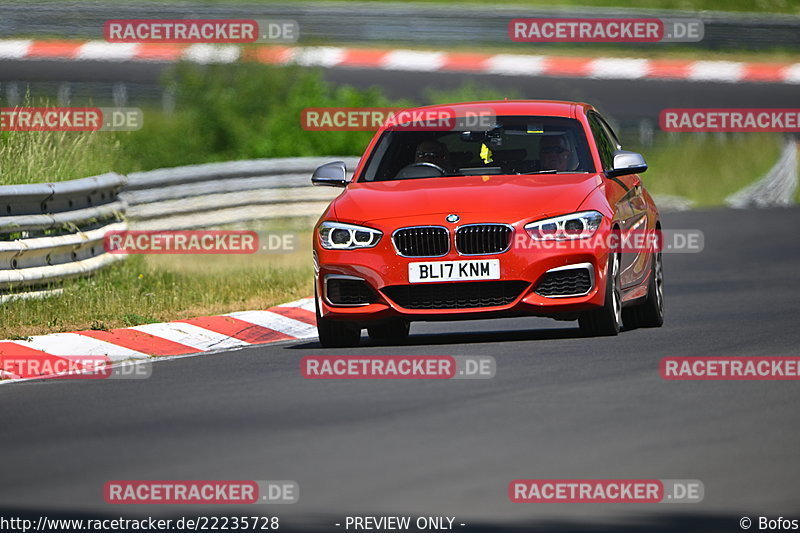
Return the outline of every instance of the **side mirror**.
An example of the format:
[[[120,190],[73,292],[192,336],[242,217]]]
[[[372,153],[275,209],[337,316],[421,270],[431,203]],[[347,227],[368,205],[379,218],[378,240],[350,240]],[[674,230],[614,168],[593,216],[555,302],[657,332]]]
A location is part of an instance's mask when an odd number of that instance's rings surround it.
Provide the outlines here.
[[[605,171],[606,177],[614,177],[645,172],[648,167],[644,157],[639,153],[622,150],[618,150],[614,152],[613,163],[613,169]]]
[[[346,176],[346,167],[344,162],[340,161],[335,161],[317,167],[313,173],[311,180],[313,185],[320,186],[345,187],[348,182]]]

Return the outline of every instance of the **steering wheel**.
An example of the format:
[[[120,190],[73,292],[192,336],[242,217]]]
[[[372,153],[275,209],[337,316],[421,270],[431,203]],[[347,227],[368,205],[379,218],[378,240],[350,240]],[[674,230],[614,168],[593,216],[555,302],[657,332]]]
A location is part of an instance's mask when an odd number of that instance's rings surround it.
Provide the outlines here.
[[[407,165],[400,170],[395,177],[397,179],[439,177],[446,175],[447,173],[441,166],[428,162],[419,162]],[[435,175],[430,172],[435,170]]]

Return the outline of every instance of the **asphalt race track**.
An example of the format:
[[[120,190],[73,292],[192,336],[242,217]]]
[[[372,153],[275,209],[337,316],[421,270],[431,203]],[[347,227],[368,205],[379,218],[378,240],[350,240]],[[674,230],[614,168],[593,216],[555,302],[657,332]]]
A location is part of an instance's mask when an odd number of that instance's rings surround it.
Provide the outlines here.
[[[798,356],[798,303],[800,299],[800,208],[751,211],[717,210],[665,215],[665,229],[699,228],[706,234],[703,253],[665,255],[667,321],[664,328],[624,332],[617,338],[579,338],[576,323],[535,319],[415,324],[407,346],[370,346],[365,338],[358,349],[324,350],[315,342],[300,341],[156,363],[148,380],[32,382],[0,386],[3,428],[0,444],[0,513],[10,515],[70,512],[74,517],[275,514],[284,530],[339,531],[333,524],[348,514],[390,514],[452,516],[469,531],[639,531],[703,531],[738,531],[741,516],[797,517],[800,512],[800,469],[797,428],[800,387],[793,381],[663,381],[657,368],[661,357],[717,355]],[[300,502],[292,505],[226,507],[114,506],[103,503],[102,484],[113,479],[285,479],[299,482]],[[298,369],[301,356],[322,354],[493,355],[497,362],[497,377],[487,380],[419,381],[303,380]],[[705,485],[705,500],[698,504],[511,504],[506,495],[509,481],[520,478],[700,479]]]

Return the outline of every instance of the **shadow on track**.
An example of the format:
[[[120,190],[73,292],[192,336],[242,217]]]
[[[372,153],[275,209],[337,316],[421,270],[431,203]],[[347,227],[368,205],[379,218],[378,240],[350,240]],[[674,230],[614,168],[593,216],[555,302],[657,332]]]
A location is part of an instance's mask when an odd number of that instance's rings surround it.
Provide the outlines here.
[[[388,346],[413,346],[492,343],[523,341],[539,341],[586,338],[578,328],[556,328],[523,330],[489,331],[446,333],[412,333],[406,341],[392,344],[380,343],[371,340],[363,334],[359,348],[370,348]],[[290,345],[285,348],[300,350],[308,349],[319,350],[321,346],[317,341]]]

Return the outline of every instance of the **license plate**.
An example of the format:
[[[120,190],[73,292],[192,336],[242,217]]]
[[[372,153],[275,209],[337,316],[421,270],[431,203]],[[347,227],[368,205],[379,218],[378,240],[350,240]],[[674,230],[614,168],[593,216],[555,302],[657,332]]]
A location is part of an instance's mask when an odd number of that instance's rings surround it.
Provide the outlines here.
[[[450,281],[481,280],[493,280],[500,279],[500,260],[496,259],[486,260],[446,261],[428,262],[416,262],[408,264],[409,283],[416,283]]]

